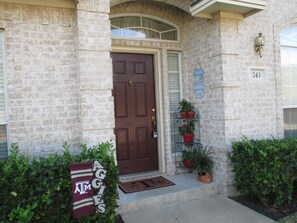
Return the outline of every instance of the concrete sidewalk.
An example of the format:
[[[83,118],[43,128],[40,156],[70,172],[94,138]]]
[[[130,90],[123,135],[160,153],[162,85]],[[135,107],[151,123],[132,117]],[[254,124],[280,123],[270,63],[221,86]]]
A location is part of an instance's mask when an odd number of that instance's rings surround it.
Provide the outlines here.
[[[125,223],[150,223],[154,222],[159,223],[273,223],[274,221],[258,213],[227,198],[223,196],[218,194],[198,199],[176,203],[167,204],[160,207],[152,208],[148,208],[144,210],[132,211],[127,213],[123,213],[122,217]]]

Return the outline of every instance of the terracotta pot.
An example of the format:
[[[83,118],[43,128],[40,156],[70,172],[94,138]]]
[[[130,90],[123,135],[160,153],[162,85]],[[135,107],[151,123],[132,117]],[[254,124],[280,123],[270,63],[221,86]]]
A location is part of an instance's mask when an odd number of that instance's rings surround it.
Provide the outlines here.
[[[194,118],[195,116],[195,112],[191,111],[192,112],[187,112],[188,119],[189,118]]]
[[[180,112],[181,119],[182,118],[186,118],[187,117],[187,113],[185,112]]]
[[[207,173],[200,175],[198,173],[198,181],[205,183],[211,183],[212,181],[212,176],[208,173]]]
[[[193,141],[193,133],[186,133],[183,135],[184,141],[184,143],[187,144],[191,144]]]
[[[191,169],[193,165],[193,162],[190,160],[184,160],[182,161],[184,166],[189,169]]]

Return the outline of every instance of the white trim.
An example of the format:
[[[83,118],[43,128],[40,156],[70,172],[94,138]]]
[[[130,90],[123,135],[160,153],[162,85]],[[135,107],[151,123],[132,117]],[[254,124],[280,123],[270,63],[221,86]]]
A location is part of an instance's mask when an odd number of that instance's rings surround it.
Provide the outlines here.
[[[166,171],[165,154],[165,143],[164,138],[165,140],[164,129],[164,123],[165,123],[163,115],[163,105],[162,101],[163,95],[163,90],[162,86],[163,86],[162,80],[161,63],[161,49],[146,48],[130,47],[126,47],[112,46],[112,51],[110,52],[119,53],[131,53],[148,54],[153,55],[154,65],[154,70],[155,92],[156,112],[157,120],[158,120],[157,124],[158,136],[157,142],[158,146],[158,161],[159,171],[163,173],[167,172]]]
[[[63,8],[74,9],[76,8],[76,4],[74,0],[0,0],[0,2],[16,4],[34,5],[39,6],[46,6]]]
[[[3,66],[3,70],[4,88],[4,96],[5,100],[6,118],[6,123],[0,125],[5,125],[6,127],[6,137],[8,156],[10,155],[10,147],[11,147],[10,143],[10,139],[9,128],[10,130],[8,115],[8,104],[7,87],[6,69],[5,54],[6,49],[5,44],[5,30],[3,29],[0,30],[0,35],[2,35],[3,45],[3,60],[2,62]]]
[[[162,64],[161,57],[161,50],[158,50],[154,55],[155,76],[155,92],[157,112],[157,120],[161,120],[157,122],[158,136],[159,134],[158,141],[158,148],[159,170],[164,173],[166,172],[166,166],[165,162],[166,158],[165,151],[165,133],[164,129],[165,121],[163,115],[163,82],[161,64]]]
[[[180,37],[180,27],[175,24],[167,20],[163,19],[159,17],[146,14],[136,13],[120,13],[118,14],[110,15],[110,19],[114,18],[131,16],[135,16],[148,18],[163,22],[176,28],[177,32],[177,40],[166,40],[158,39],[140,38],[120,37],[113,37],[111,36],[112,39],[122,39],[137,40],[150,41],[167,42],[172,42],[177,43],[181,42]],[[142,21],[141,19],[140,21]]]
[[[90,169],[75,170],[71,171],[71,174],[75,174],[82,173],[88,172],[86,173],[92,172],[92,168],[88,168]]]
[[[183,84],[182,79],[183,81],[182,77],[183,75],[182,70],[183,72],[182,65],[182,61],[181,56],[182,58],[181,52],[175,52],[179,54],[179,62],[180,76],[179,74],[180,82],[180,97],[181,97],[180,99],[184,98],[183,97]]]
[[[93,173],[86,173],[82,174],[76,174],[71,176],[71,179],[73,179],[81,177],[93,176]]]
[[[297,48],[297,46],[296,45],[292,45],[280,44],[280,47],[289,48]],[[281,42],[281,41],[280,40],[280,42]]]
[[[85,199],[84,199],[74,202],[73,203],[74,206],[81,204],[81,203],[93,201],[93,198],[87,198]]]
[[[297,105],[294,105],[290,106],[283,106],[283,109],[296,109],[297,107]]]
[[[138,38],[122,37],[111,37],[111,39],[120,40],[127,40],[142,41],[156,42],[165,43],[171,43],[180,44],[181,42],[182,41],[166,40],[156,39],[142,38]]]
[[[84,203],[79,205],[73,206],[73,210],[74,210],[87,206],[94,205],[94,202],[92,201],[90,202]]]

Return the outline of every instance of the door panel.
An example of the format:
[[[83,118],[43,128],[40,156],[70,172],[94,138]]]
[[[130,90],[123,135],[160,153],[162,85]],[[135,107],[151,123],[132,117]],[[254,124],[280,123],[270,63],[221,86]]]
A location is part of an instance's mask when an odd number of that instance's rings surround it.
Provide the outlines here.
[[[148,141],[148,129],[145,127],[139,127],[141,128],[137,128],[136,137],[138,152],[138,158],[143,158],[148,157],[148,147],[147,149]]]
[[[118,151],[117,152],[117,157],[119,161],[124,160],[129,160],[129,148],[128,137],[129,139],[128,133],[128,129],[117,129],[116,132],[116,137],[117,145],[122,149]]]
[[[156,116],[154,109],[155,109],[155,93],[154,84],[153,61],[153,55],[134,54],[112,53],[113,67],[114,90],[115,104],[115,128],[118,166],[121,174],[126,174],[149,171],[158,170],[157,144],[157,139],[152,138],[152,133],[154,129],[152,122],[152,116]]]
[[[147,101],[146,96],[147,98],[146,92],[147,92],[146,88],[146,84],[144,83],[135,83],[135,87],[136,105],[136,115],[139,116],[147,116]]]
[[[115,116],[118,117],[127,117],[127,88],[126,83],[116,83],[115,86]]]

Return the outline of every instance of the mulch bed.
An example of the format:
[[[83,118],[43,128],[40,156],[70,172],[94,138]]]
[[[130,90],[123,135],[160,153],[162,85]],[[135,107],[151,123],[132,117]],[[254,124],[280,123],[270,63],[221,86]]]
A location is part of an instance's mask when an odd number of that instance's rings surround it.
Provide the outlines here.
[[[279,208],[271,207],[265,207],[260,201],[260,200],[248,195],[242,195],[234,197],[228,197],[231,199],[253,210],[270,218],[276,221],[277,221],[293,213],[297,212],[297,182],[295,182],[294,185],[293,201],[291,205]]]
[[[122,219],[121,215],[117,215],[116,218],[115,223],[124,223],[123,219]]]

